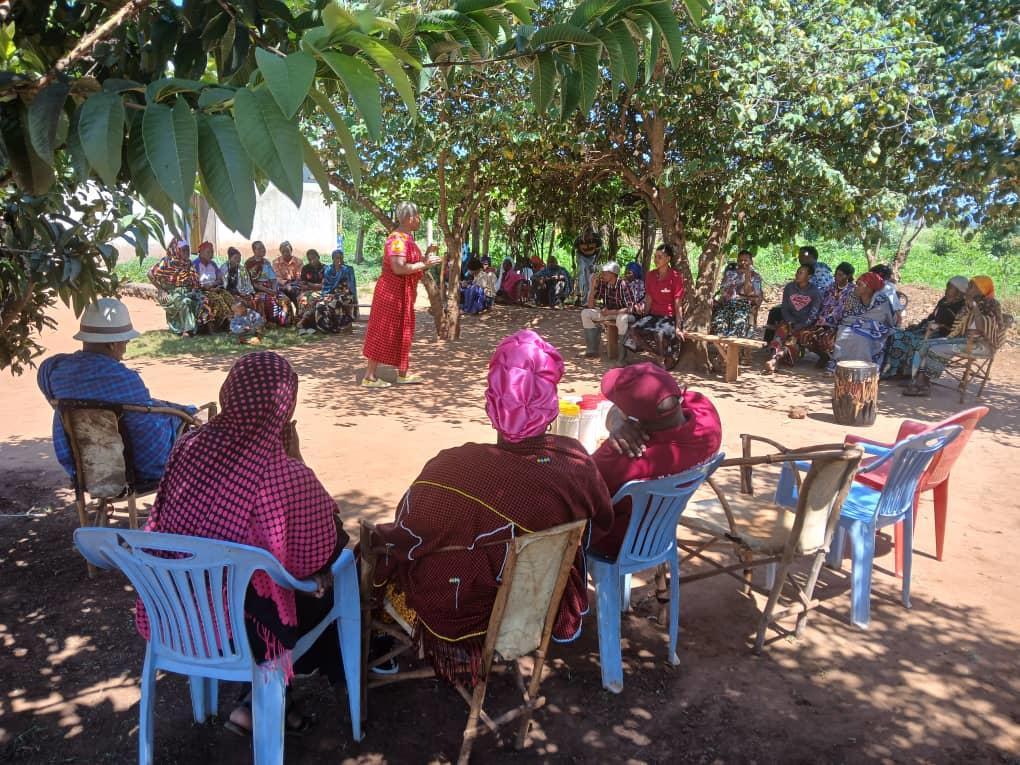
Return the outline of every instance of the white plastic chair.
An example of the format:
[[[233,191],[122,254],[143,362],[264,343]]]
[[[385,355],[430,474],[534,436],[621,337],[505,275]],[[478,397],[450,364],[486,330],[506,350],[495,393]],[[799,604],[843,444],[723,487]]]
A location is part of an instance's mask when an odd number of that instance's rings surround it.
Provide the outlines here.
[[[316,583],[295,579],[269,551],[251,546],[190,536],[89,527],[75,530],[74,542],[87,561],[101,569],[119,568],[131,582],[143,602],[151,627],[142,674],[139,735],[139,763],[149,765],[153,762],[155,683],[157,669],[189,676],[194,718],[199,724],[217,711],[217,681],[226,680],[252,683],[253,744],[255,765],[282,765],[284,752],[285,678],[281,667],[255,663],[244,626],[244,601],[250,579],[256,571],[263,571],[281,586],[305,592],[315,592]],[[332,567],[334,604],[325,618],[297,641],[291,653],[294,661],[304,654],[331,623],[336,622],[345,676],[354,740],[361,741],[360,604],[357,573],[352,551],[344,550]]]

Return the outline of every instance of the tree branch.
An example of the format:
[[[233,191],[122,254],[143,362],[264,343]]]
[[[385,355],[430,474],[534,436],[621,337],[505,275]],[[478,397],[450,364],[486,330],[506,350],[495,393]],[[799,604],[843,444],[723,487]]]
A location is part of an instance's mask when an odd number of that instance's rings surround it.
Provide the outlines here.
[[[129,0],[125,4],[91,32],[84,36],[70,52],[58,61],[54,67],[33,86],[33,90],[38,91],[50,84],[55,78],[80,59],[91,53],[93,47],[100,41],[113,32],[147,5],[151,4],[151,0]]]
[[[335,173],[330,173],[329,178],[331,183],[344,192],[348,199],[375,217],[388,233],[397,227],[397,223],[370,198],[364,195],[354,184]]]

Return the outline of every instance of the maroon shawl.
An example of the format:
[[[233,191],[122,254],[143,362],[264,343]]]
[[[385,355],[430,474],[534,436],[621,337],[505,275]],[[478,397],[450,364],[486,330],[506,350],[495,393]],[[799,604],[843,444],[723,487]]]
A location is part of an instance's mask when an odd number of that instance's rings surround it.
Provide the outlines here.
[[[326,567],[349,539],[334,520],[335,503],[309,467],[286,455],[283,432],[295,408],[298,378],[285,358],[269,351],[246,354],[233,365],[220,391],[221,412],[204,426],[182,438],[172,451],[145,530],[196,536],[246,544],[266,549],[295,577],[305,579]],[[297,626],[294,592],[276,585],[265,573],[257,572],[251,580],[257,595],[273,600],[283,625]],[[139,602],[137,617],[138,630],[147,638],[149,630],[147,615]]]
[[[484,637],[508,549],[506,542],[518,535],[581,519],[591,519],[591,536],[597,537],[611,527],[613,515],[610,495],[590,456],[575,439],[545,434],[513,443],[504,441],[496,445],[471,443],[443,451],[429,462],[401,500],[394,523],[379,526],[372,546],[379,554],[375,586],[392,581],[406,594],[407,604],[417,612],[422,642],[439,674],[450,679],[465,669],[476,675]],[[578,637],[587,601],[583,554],[579,552],[565,590],[553,636],[563,642]],[[448,547],[471,547],[467,550],[441,551]]]

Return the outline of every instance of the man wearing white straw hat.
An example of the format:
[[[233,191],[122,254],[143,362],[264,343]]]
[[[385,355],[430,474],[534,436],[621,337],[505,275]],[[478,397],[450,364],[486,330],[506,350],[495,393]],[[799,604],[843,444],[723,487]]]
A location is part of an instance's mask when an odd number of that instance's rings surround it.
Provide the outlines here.
[[[194,414],[195,408],[153,399],[138,373],[125,366],[122,361],[128,342],[139,335],[133,327],[128,309],[120,300],[103,297],[87,308],[81,318],[79,331],[73,338],[82,342],[83,350],[70,354],[60,354],[50,357],[41,364],[38,374],[38,385],[48,400],[63,399],[95,400],[111,403],[175,407]],[[179,431],[180,419],[169,415],[127,412],[123,416],[123,422],[132,447],[136,478],[139,483],[154,483],[161,477],[169,454]],[[58,460],[70,476],[74,471],[73,457],[58,415],[55,411],[53,422],[53,441]]]

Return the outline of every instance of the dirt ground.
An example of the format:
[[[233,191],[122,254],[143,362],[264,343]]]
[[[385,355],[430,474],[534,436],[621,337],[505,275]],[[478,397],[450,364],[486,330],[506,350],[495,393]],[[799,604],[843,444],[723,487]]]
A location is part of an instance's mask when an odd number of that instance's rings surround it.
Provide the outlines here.
[[[1020,610],[1017,606],[1020,528],[1016,459],[1020,442],[1020,352],[1014,347],[1001,353],[984,402],[992,409],[954,471],[945,561],[936,562],[930,498],[922,499],[910,611],[901,606],[888,538],[879,540],[870,631],[850,628],[847,573],[825,571],[819,588],[822,601],[802,639],[772,637],[764,656],[753,657],[748,646],[756,625],[755,611],[728,576],[692,583],[682,588],[680,667],[667,664],[665,629],[654,620],[654,598],[647,585],[635,589],[635,610],[623,617],[625,688],[619,696],[601,689],[594,615],[589,615],[583,637],[573,645],[553,647],[552,672],[541,686],[549,704],[537,713],[529,746],[518,754],[482,737],[475,748],[477,762],[777,763],[804,762],[1020,763]],[[77,518],[50,440],[51,412],[29,375],[0,378],[0,642],[0,761],[24,763],[119,763],[137,760],[138,681],[144,646],[132,628],[130,587],[117,573],[90,579],[70,540]],[[359,517],[385,521],[425,461],[441,448],[495,437],[482,408],[487,359],[498,339],[522,326],[534,327],[558,345],[568,359],[564,392],[595,391],[605,365],[577,358],[582,339],[578,312],[501,308],[491,315],[466,319],[462,342],[445,347],[431,343],[432,321],[421,311],[412,365],[428,379],[426,387],[366,392],[356,386],[363,324],[350,336],[338,336],[288,353],[301,379],[297,416],[305,458],[337,500],[352,531]],[[466,708],[451,687],[429,680],[374,691],[365,741],[352,743],[348,716],[320,680],[297,684],[298,700],[319,711],[319,725],[304,738],[287,738],[288,763],[445,761],[457,754]],[[830,415],[830,383],[806,364],[768,379],[748,371],[735,385],[706,374],[685,376],[683,381],[713,397],[724,423],[724,450],[736,456],[741,433],[764,434],[789,446],[837,441],[846,432]],[[193,725],[185,680],[168,674],[159,683],[155,744],[160,763],[249,763],[250,746],[215,723]],[[132,361],[156,397],[196,403],[214,399],[230,360],[183,357],[169,361]],[[903,417],[937,420],[961,408],[954,392],[938,387],[930,400],[903,398],[895,385],[882,385],[880,419],[865,435],[891,441]],[[75,320],[64,311],[58,329],[43,336],[48,353],[74,350]],[[151,302],[128,298],[135,323],[142,331],[163,327],[162,312]],[[512,687],[495,684],[488,697],[494,708],[517,697]],[[222,688],[220,712],[226,715],[239,687]],[[930,292],[914,298],[912,310],[931,305]],[[794,404],[807,408],[806,419],[787,418]]]

